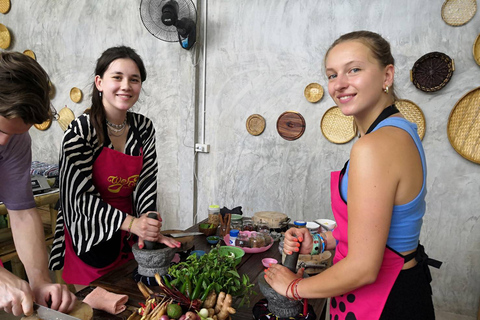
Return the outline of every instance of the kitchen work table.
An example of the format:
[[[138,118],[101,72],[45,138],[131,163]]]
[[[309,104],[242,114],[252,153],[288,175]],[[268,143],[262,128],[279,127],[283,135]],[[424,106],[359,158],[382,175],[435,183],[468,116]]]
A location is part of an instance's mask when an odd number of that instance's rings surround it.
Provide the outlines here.
[[[139,290],[136,283],[133,278],[134,273],[137,267],[137,262],[133,260],[92,282],[90,286],[78,292],[76,297],[82,299],[96,287],[101,287],[111,292],[128,295],[127,310],[120,314],[115,316],[98,310],[94,310],[94,319],[110,319],[115,320],[128,318],[132,311],[139,307],[139,303],[145,303],[145,299]],[[232,320],[243,319],[251,320],[253,318],[252,311],[253,306],[260,300],[264,298],[260,290],[258,283],[258,278],[264,269],[261,260],[264,258],[274,258],[278,261],[281,261],[282,257],[278,248],[278,240],[267,251],[259,253],[246,253],[237,267],[239,274],[245,274],[249,276],[251,283],[255,284],[254,291],[258,293],[250,298],[250,305],[237,308],[236,313],[232,315]],[[313,306],[317,319],[325,319],[325,311],[326,299],[310,299],[309,304]],[[195,235],[193,242],[193,250],[203,250],[208,252],[212,246],[206,242],[206,236],[202,235]],[[191,232],[198,231],[198,224],[189,228],[184,232]],[[148,286],[154,291],[156,291],[156,287]],[[221,245],[225,245],[222,240]]]

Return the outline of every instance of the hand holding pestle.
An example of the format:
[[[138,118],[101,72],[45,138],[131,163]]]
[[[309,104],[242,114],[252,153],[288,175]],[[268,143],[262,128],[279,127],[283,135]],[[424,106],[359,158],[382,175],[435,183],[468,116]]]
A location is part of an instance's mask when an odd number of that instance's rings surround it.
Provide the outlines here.
[[[146,250],[155,250],[160,248],[161,246],[161,244],[157,242],[154,242],[145,240],[144,243],[145,247],[143,248]],[[147,215],[147,217],[153,219],[158,220],[158,216],[156,212],[149,212]]]

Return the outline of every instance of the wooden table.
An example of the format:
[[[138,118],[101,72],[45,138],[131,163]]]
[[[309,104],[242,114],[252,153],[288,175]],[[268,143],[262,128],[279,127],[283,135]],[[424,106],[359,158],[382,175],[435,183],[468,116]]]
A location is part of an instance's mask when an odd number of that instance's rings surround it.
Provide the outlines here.
[[[126,319],[133,309],[139,306],[139,302],[145,303],[145,299],[138,289],[136,284],[133,278],[133,274],[137,266],[137,262],[133,260],[94,281],[91,285],[77,294],[78,298],[83,298],[96,287],[101,287],[111,292],[119,293],[128,295],[129,299],[127,303],[129,310],[117,316],[112,316],[108,318],[105,313],[97,314],[98,316],[102,315],[104,319]],[[243,319],[252,320],[252,308],[258,301],[264,298],[259,288],[258,279],[264,268],[261,262],[263,258],[269,257],[277,259],[277,261],[281,261],[281,255],[278,248],[278,241],[276,241],[269,250],[261,253],[250,254],[246,253],[237,267],[239,274],[247,274],[251,282],[255,284],[254,291],[258,294],[250,298],[250,305],[238,308],[236,314],[232,315],[232,320]],[[313,306],[318,319],[325,319],[324,310],[326,299],[315,299],[308,302]],[[207,252],[210,250],[210,244],[208,244],[204,235],[194,236],[194,250],[203,250]],[[198,231],[198,224],[185,231]],[[151,287],[154,292],[156,287]]]

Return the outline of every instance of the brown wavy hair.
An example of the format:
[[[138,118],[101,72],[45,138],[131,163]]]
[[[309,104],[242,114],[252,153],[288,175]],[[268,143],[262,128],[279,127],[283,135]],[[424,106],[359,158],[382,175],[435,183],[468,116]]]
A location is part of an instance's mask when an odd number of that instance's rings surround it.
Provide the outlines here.
[[[40,124],[47,120],[52,118],[52,113],[50,109],[50,84],[48,75],[38,62],[28,56],[18,52],[0,52],[0,115],[8,119],[16,118],[20,118],[27,124]]]
[[[95,70],[95,76],[99,76],[103,78],[105,72],[113,61],[119,59],[130,59],[134,61],[139,69],[142,83],[146,80],[147,73],[141,58],[132,48],[124,46],[119,46],[110,48],[103,52],[97,62]],[[91,97],[92,106],[84,112],[90,114],[90,120],[93,126],[96,131],[98,140],[100,144],[103,144],[105,138],[103,129],[106,118],[104,106],[102,102],[102,99],[94,81],[92,91],[92,99]]]

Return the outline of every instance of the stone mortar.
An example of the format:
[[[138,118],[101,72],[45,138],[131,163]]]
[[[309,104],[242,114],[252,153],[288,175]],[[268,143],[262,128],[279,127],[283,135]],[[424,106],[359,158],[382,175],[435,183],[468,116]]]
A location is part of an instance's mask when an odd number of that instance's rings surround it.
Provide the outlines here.
[[[140,250],[136,242],[132,247],[132,251],[136,260],[138,264],[138,273],[144,276],[153,277],[157,273],[162,276],[168,273],[168,269],[173,258],[176,252],[176,249],[165,246],[163,248],[152,250],[148,250],[144,249]]]

